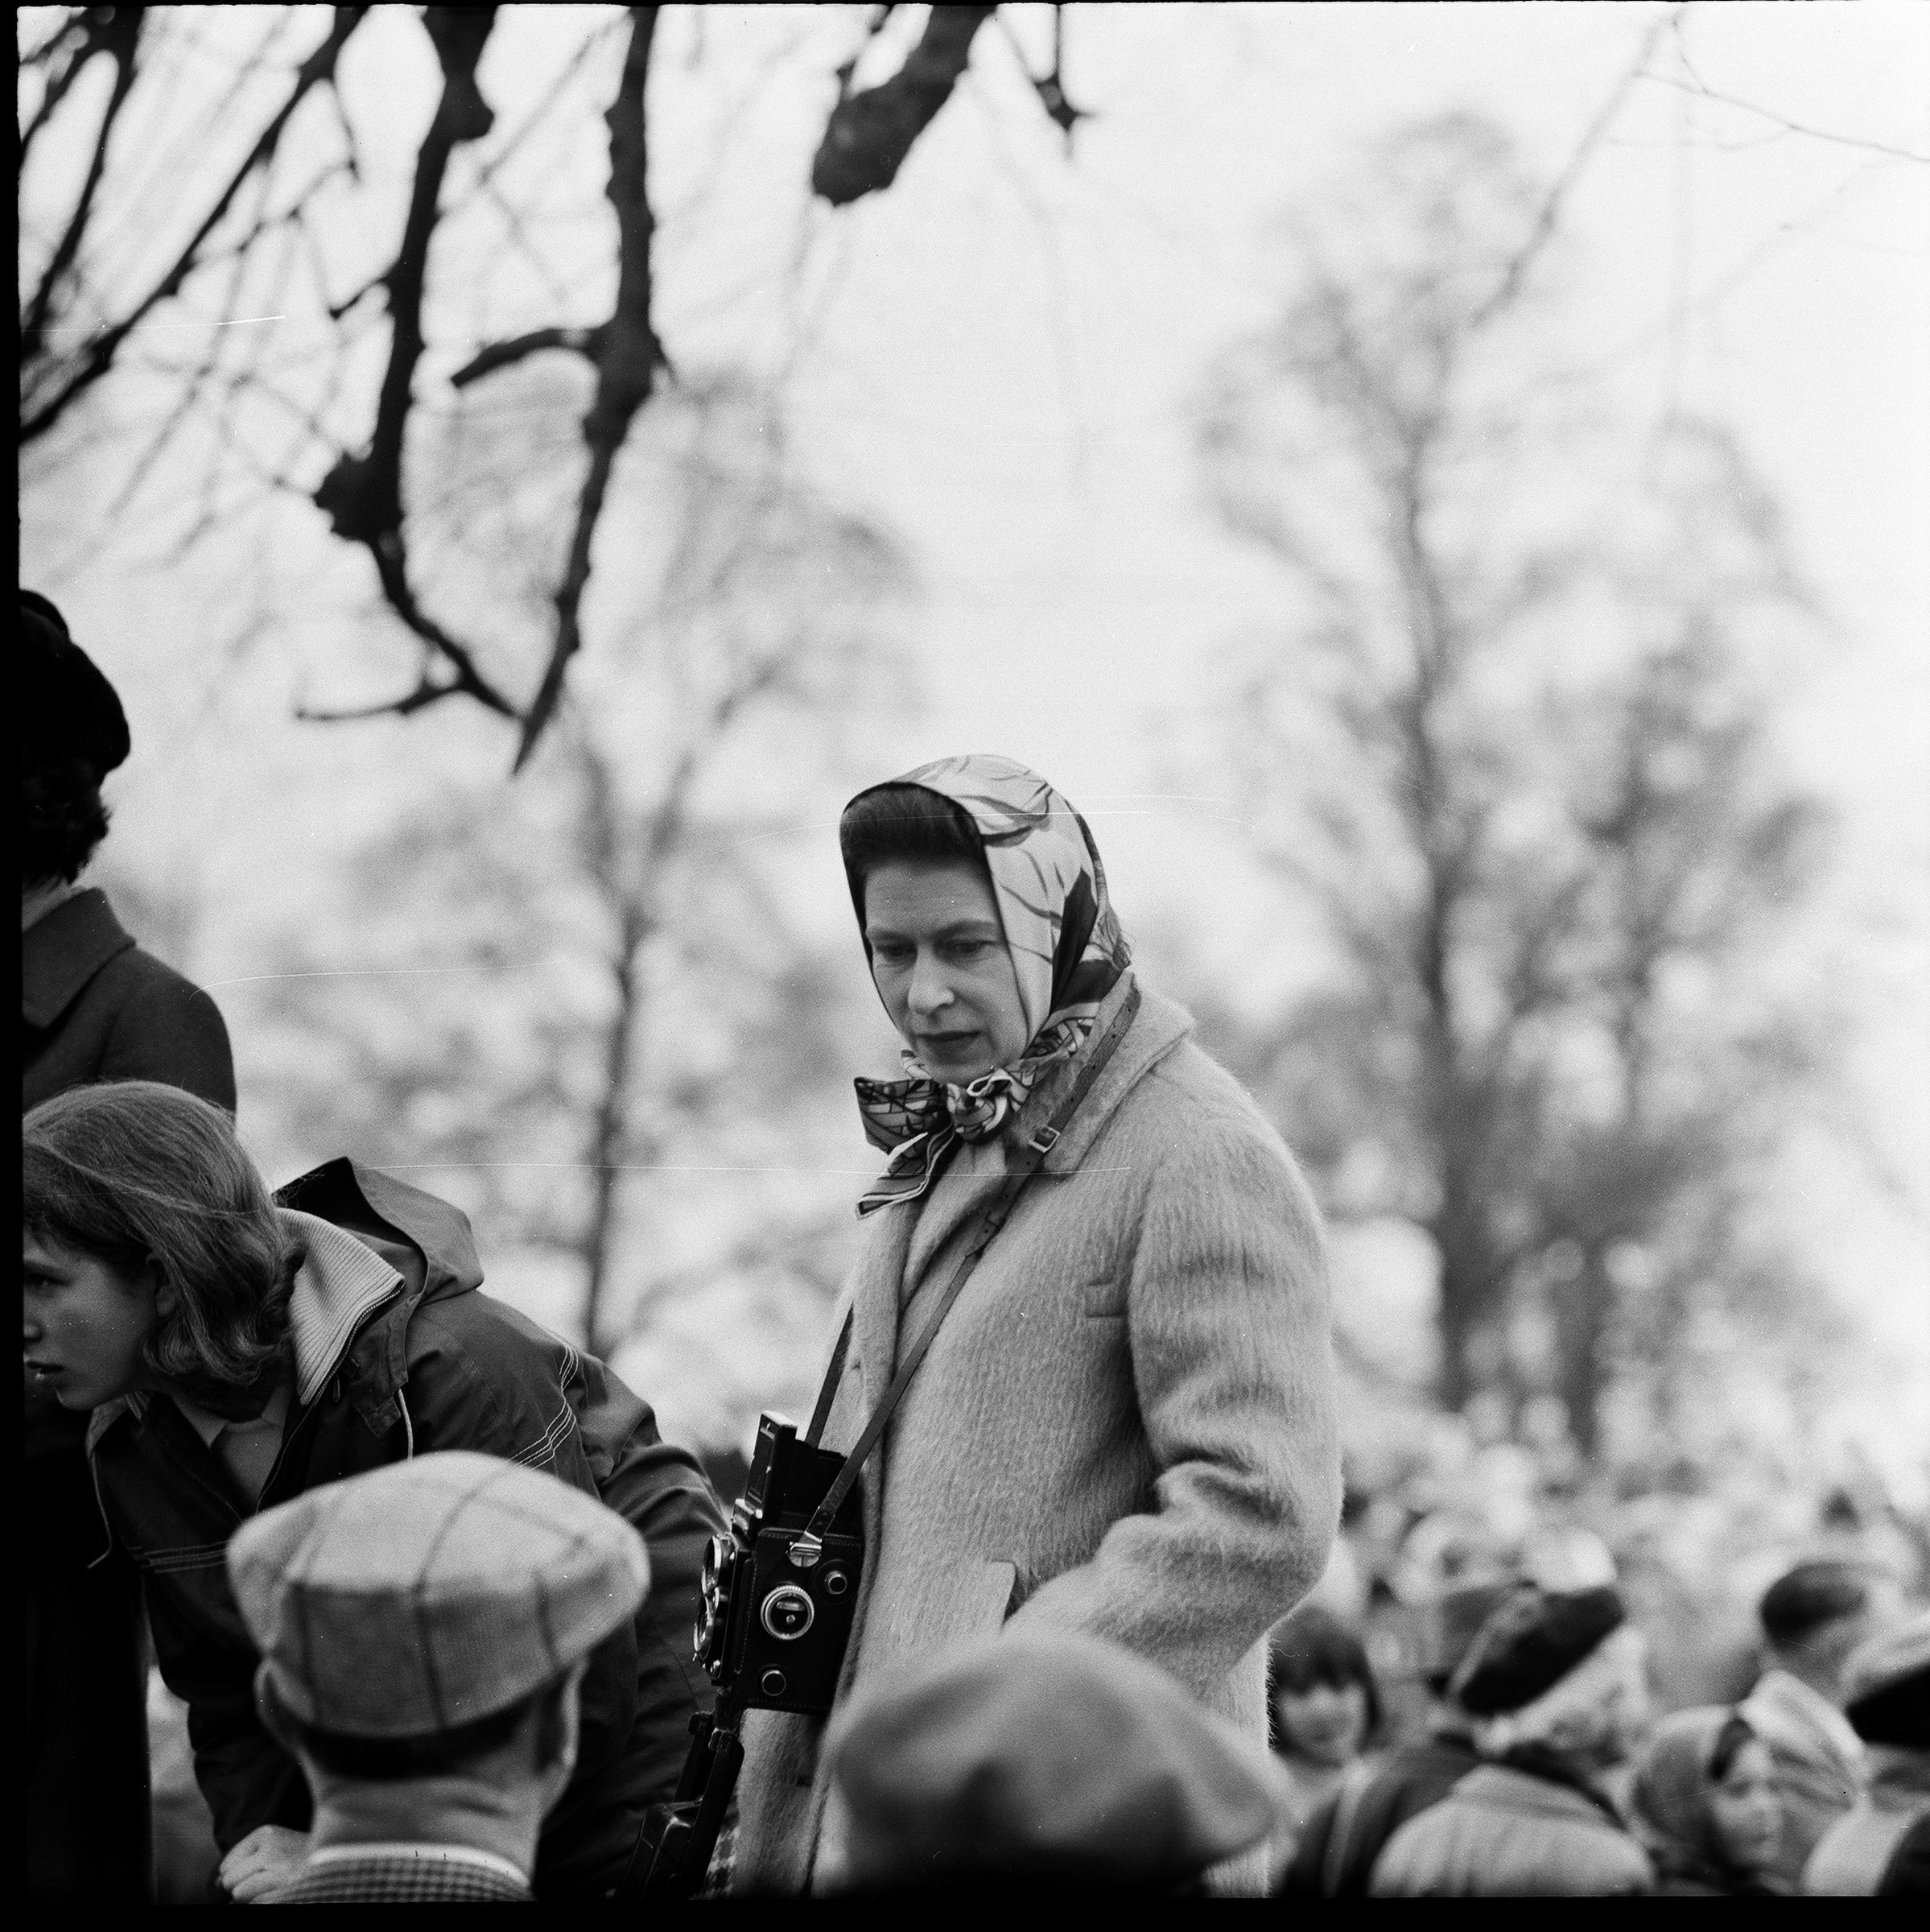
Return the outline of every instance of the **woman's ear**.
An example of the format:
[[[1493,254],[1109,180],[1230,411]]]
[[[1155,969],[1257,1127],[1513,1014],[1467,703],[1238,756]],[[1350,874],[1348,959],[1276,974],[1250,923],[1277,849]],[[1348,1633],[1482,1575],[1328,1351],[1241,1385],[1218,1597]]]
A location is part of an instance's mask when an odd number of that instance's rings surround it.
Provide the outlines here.
[[[151,1260],[144,1271],[151,1286],[156,1315],[163,1319],[171,1317],[179,1308],[179,1294],[159,1262]]]

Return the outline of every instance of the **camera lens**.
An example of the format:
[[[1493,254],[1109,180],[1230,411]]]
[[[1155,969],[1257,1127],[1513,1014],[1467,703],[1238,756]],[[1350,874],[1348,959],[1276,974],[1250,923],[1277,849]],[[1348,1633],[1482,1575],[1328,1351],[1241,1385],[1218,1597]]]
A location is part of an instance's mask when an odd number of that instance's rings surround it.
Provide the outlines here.
[[[763,1627],[773,1638],[790,1641],[805,1635],[814,1620],[814,1606],[807,1591],[795,1584],[786,1584],[770,1592],[764,1600],[760,1614]]]

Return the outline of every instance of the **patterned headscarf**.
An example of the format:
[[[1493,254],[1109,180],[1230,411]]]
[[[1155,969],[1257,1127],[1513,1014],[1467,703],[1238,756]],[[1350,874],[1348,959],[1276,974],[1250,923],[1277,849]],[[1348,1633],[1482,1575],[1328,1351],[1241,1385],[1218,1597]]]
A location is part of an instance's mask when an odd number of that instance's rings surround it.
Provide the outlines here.
[[[1130,962],[1130,948],[1112,911],[1097,848],[1082,817],[1046,781],[1016,762],[993,754],[970,754],[922,766],[889,783],[922,786],[963,807],[979,836],[1030,1040],[1017,1061],[959,1086],[936,1079],[908,1046],[901,1055],[908,1078],[888,1083],[860,1079],[854,1082],[867,1137],[890,1156],[886,1171],[857,1203],[859,1215],[922,1195],[959,1141],[988,1138],[1018,1109],[1046,1068],[1074,1055],[1089,1034],[1099,1004]]]

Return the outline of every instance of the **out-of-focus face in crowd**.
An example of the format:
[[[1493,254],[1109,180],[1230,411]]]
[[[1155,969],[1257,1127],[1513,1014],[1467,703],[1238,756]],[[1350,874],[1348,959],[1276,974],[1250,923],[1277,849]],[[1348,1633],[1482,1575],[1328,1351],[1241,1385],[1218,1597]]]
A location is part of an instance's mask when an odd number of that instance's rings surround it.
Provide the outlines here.
[[[1736,1751],[1722,1775],[1709,1786],[1709,1813],[1722,1849],[1730,1864],[1741,1872],[1759,1875],[1775,1869],[1780,1845],[1783,1811],[1768,1747],[1759,1740],[1751,1740]]]
[[[1338,1685],[1316,1679],[1299,1690],[1282,1683],[1275,1689],[1275,1706],[1282,1737],[1289,1749],[1318,1762],[1343,1766],[1359,1754],[1364,1743],[1368,1722],[1367,1701],[1363,1686],[1355,1682]]]

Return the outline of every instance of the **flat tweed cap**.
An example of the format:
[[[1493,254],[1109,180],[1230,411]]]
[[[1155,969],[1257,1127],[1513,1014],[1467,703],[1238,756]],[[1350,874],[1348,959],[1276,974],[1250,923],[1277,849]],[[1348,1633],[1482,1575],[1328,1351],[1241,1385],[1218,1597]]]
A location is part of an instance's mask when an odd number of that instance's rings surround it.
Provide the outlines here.
[[[245,1522],[230,1541],[226,1559],[236,1596],[278,1702],[298,1719],[328,1732],[365,1738],[414,1738],[453,1729],[509,1707],[554,1679],[633,1616],[649,1587],[648,1561],[639,1534],[610,1509],[552,1476],[479,1453],[432,1453],[319,1488]]]
[[[1625,1608],[1618,1591],[1606,1585],[1573,1592],[1549,1592],[1528,1584],[1502,1602],[1479,1630],[1449,1682],[1448,1694],[1472,1715],[1486,1716],[1520,1710],[1541,1695],[1581,1662],[1625,1621]]]
[[[1895,1629],[1866,1641],[1851,1653],[1844,1666],[1845,1710],[1854,1728],[1867,1743],[1924,1751],[1930,1750],[1930,1612],[1913,1616]]]
[[[860,1688],[833,1725],[826,1747],[848,1818],[848,1877],[858,1887],[885,1888],[1014,1878],[1115,1884],[1186,1880],[1265,1838],[1285,1814],[1280,1777],[1263,1748],[1198,1706],[1174,1680],[1145,1661],[1098,1639],[1058,1634],[992,1638],[959,1649],[935,1665],[905,1666]]]
[[[17,663],[19,729],[23,753],[29,766],[80,764],[96,782],[126,760],[131,745],[124,712],[112,683],[72,638],[63,616],[49,599],[23,588],[19,593],[20,643]]]

